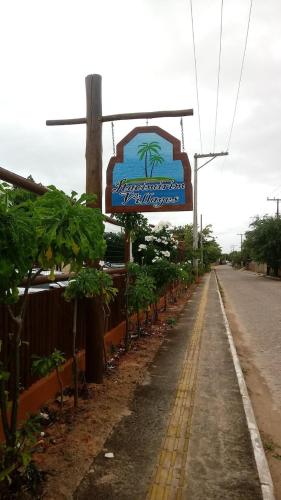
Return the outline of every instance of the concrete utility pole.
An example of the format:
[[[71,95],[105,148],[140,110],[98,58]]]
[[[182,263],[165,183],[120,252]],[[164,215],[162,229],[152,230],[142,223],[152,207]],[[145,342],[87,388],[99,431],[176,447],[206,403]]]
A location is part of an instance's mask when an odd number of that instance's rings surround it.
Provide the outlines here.
[[[279,215],[279,203],[281,200],[281,198],[275,198],[275,197],[271,199],[267,197],[267,201],[273,201],[277,202],[277,207],[276,216],[278,219]]]
[[[242,249],[243,237],[244,233],[237,233],[237,235],[239,235],[241,239],[240,242],[240,246],[241,262],[241,269],[243,266],[242,253]]]
[[[242,246],[244,233],[237,233],[237,235],[239,235],[241,239],[240,242],[240,250],[242,253]]]
[[[220,153],[198,154],[194,154],[194,180],[193,184],[194,194],[194,199],[193,204],[194,202],[193,217],[193,249],[196,253],[198,249],[198,230],[197,207],[197,190],[198,192],[197,181],[198,171],[217,157],[221,156],[225,156],[229,154],[228,152],[222,152]],[[193,267],[195,271],[196,278],[198,278],[198,259],[197,257],[193,259]],[[210,159],[198,167],[198,159],[202,158],[210,158]]]
[[[202,213],[200,216],[200,230],[201,234],[200,245],[200,257],[201,265],[203,265],[203,233],[202,235],[203,228]]]

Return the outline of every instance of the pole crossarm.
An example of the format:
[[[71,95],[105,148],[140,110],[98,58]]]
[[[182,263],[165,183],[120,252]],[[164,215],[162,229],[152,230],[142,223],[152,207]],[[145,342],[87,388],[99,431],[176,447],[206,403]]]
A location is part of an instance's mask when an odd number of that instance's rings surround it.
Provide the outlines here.
[[[222,153],[218,153],[200,154],[196,154],[195,153],[194,158],[210,158],[209,160],[204,163],[204,164],[199,167],[197,167],[197,171],[204,167],[205,165],[209,163],[217,157],[220,156],[225,156],[229,154],[228,152],[220,152]]]
[[[221,153],[217,153],[201,154],[194,154],[194,157],[199,158],[204,158],[215,157],[213,158],[220,156],[225,156],[229,154],[228,152],[219,152]]]
[[[184,109],[182,110],[159,111],[149,112],[145,112],[129,113],[109,115],[101,116],[98,118],[100,122],[110,122],[124,120],[144,119],[159,118],[168,117],[172,117],[193,116],[193,109]],[[47,126],[70,125],[87,124],[87,118],[74,118],[72,119],[67,119],[47,120],[46,123]]]
[[[122,120],[141,119],[159,118],[170,117],[193,116],[193,109],[185,109],[181,110],[160,111],[146,112],[128,113],[103,116],[101,118],[101,122],[116,121]]]
[[[267,201],[273,201],[277,203],[277,209],[276,216],[279,217],[279,204],[281,200],[281,198],[275,198],[277,197],[271,198],[267,197]]]
[[[86,118],[75,118],[73,119],[66,119],[48,120],[46,121],[46,125],[49,126],[65,125],[69,125],[86,124],[87,122]]]

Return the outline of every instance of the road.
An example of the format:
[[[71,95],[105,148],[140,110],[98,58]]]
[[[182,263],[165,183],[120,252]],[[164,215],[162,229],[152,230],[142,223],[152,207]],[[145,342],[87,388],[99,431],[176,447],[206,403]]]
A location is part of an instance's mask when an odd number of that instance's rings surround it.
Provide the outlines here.
[[[272,475],[276,490],[276,497],[281,500],[281,378],[280,374],[281,364],[281,281],[261,276],[255,273],[242,270],[237,271],[227,266],[218,266],[216,271],[223,294],[229,320],[239,356],[244,373],[267,454]]]

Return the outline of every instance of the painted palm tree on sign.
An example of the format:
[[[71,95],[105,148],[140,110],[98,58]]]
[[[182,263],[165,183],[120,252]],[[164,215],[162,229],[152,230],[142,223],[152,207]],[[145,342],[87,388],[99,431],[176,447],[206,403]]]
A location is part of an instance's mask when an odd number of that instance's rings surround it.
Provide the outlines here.
[[[159,143],[155,141],[156,142],[143,143],[138,146],[138,155],[140,160],[144,160],[145,177],[147,178],[148,176],[148,162],[150,162],[151,156],[156,155],[158,155],[160,150],[161,150],[161,147]]]
[[[151,155],[150,160],[151,170],[150,174],[150,178],[152,178],[153,170],[155,166],[161,165],[164,161],[164,157],[159,154],[154,154],[156,155]]]

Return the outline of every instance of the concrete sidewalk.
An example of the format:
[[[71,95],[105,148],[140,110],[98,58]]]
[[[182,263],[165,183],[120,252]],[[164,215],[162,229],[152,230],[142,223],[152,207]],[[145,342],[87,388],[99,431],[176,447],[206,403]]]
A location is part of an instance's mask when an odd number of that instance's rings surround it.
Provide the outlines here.
[[[263,498],[241,396],[230,351],[214,273],[204,279],[182,313],[173,334],[168,336],[159,351],[146,377],[144,384],[136,389],[135,397],[131,406],[131,414],[122,420],[104,446],[114,453],[114,459],[108,461],[102,452],[94,461],[90,472],[82,482],[74,496],[76,500],[105,499],[129,500],[194,499],[206,500],[219,499],[259,500]]]

